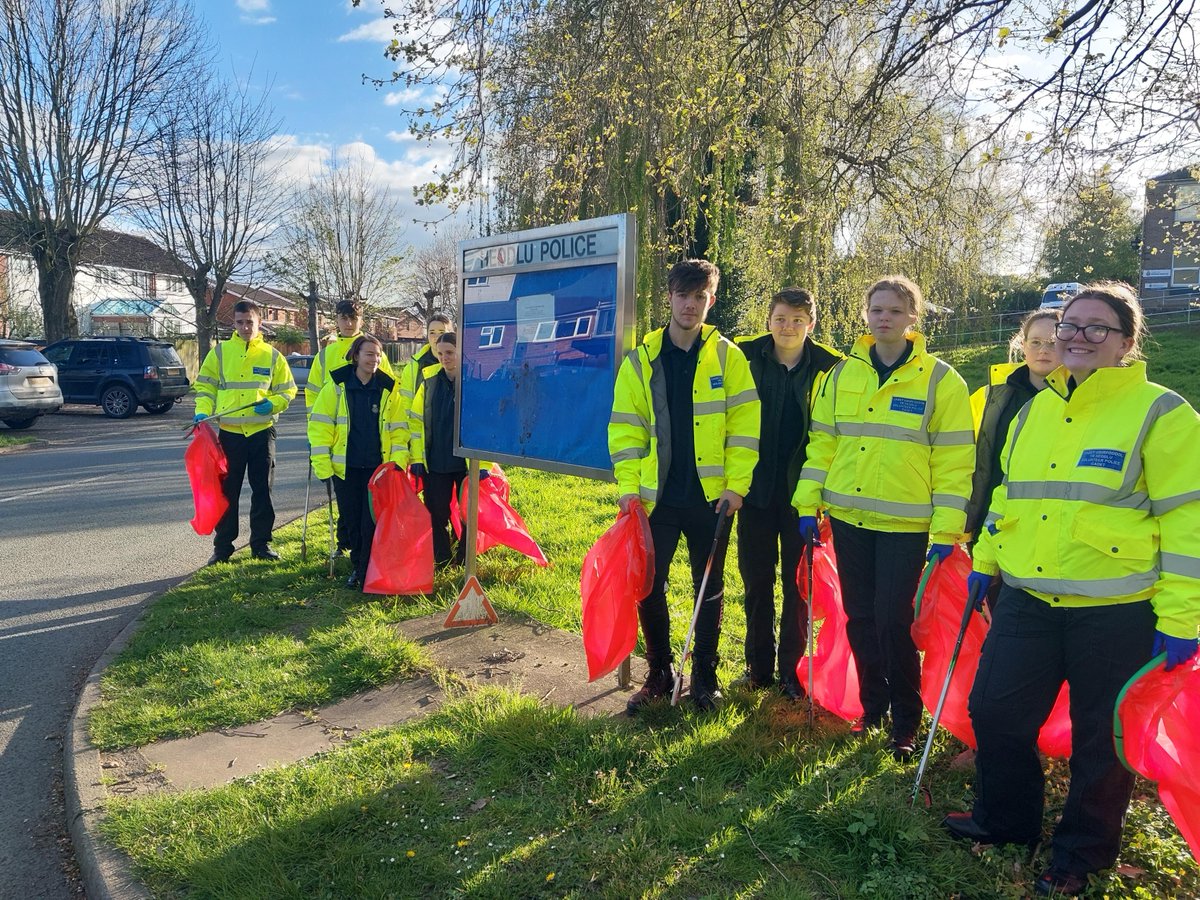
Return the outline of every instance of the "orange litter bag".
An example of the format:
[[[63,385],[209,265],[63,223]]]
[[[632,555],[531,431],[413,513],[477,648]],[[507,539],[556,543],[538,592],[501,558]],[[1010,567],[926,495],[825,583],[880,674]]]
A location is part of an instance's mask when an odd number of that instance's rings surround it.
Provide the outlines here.
[[[195,513],[190,523],[198,535],[210,535],[228,508],[228,501],[222,490],[222,482],[228,471],[227,460],[215,431],[211,425],[201,422],[193,430],[193,435],[183,457],[193,496]]]
[[[613,671],[633,650],[636,644],[638,623],[637,604],[651,591],[654,572],[654,550],[647,516],[640,502],[634,499],[628,512],[620,513],[616,521],[587,552],[583,562],[580,587],[582,602],[582,634],[590,682]]]
[[[813,698],[822,708],[850,722],[863,714],[859,691],[859,680],[847,633],[848,618],[843,606],[831,528],[827,518],[821,522],[820,538],[823,545],[814,550],[813,620],[816,633],[813,657]],[[802,559],[797,572],[797,582],[801,598],[808,600],[807,563]],[[796,673],[800,684],[807,690],[808,660],[805,654],[797,665]],[[822,624],[818,630],[815,625],[819,620]]]
[[[1200,656],[1177,666],[1170,672],[1165,671],[1163,655],[1159,655],[1133,676],[1119,694],[1114,714],[1114,737],[1118,754],[1128,769],[1157,783],[1159,797],[1187,842],[1194,857],[1200,861],[1200,781],[1195,774],[1200,768],[1200,683]]]
[[[376,526],[363,591],[367,593],[390,595],[430,594],[433,589],[434,565],[431,520],[427,510],[415,491],[407,473],[392,463],[383,463],[375,470],[368,484]]]

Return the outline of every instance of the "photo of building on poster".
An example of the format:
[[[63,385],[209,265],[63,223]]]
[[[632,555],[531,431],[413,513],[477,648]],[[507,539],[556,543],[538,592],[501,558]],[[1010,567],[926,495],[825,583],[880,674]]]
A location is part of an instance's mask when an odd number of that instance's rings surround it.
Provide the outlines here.
[[[606,435],[616,371],[626,350],[632,346],[633,299],[633,250],[632,217],[619,216],[466,242],[461,247],[461,354],[459,446],[471,455],[536,468],[602,478],[612,477]]]

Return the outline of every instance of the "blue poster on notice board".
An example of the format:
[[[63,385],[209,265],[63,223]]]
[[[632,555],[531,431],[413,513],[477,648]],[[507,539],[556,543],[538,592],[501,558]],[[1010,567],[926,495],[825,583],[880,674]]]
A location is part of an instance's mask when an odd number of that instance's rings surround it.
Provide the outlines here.
[[[456,430],[458,455],[596,478],[612,479],[606,436],[616,373],[625,352],[632,347],[634,314],[634,219],[627,214],[463,242],[460,246],[460,343],[462,360]]]

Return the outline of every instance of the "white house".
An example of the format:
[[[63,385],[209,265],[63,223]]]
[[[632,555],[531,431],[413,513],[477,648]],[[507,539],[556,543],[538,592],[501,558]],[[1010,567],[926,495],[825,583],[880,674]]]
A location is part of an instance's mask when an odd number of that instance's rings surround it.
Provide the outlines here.
[[[181,277],[187,270],[177,259],[144,237],[102,229],[83,244],[72,296],[81,334],[119,334],[163,336],[195,334],[194,303]],[[0,336],[42,335],[41,308],[37,290],[37,271],[29,252],[13,242],[0,241]],[[0,220],[10,215],[0,210]]]

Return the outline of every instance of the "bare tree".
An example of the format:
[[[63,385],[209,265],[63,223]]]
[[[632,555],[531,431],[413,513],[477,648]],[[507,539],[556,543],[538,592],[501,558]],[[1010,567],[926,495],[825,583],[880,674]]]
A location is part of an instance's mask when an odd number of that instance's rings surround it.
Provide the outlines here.
[[[76,335],[78,326],[71,299],[82,243],[96,232],[104,218],[130,201],[155,132],[155,122],[174,101],[183,78],[193,75],[203,36],[185,0],[0,0],[0,111],[6,139],[0,147],[0,198],[11,211],[9,239],[28,249],[35,262],[47,339]]]
[[[428,323],[432,315],[439,312],[454,314],[457,308],[458,294],[458,278],[457,265],[458,243],[468,235],[466,227],[441,233],[432,243],[415,251],[408,262],[406,274],[402,281],[403,289],[402,307],[424,323]]]
[[[163,248],[177,257],[189,271],[183,276],[195,306],[199,355],[203,360],[216,333],[216,314],[227,283],[232,280],[246,280],[261,262],[257,252],[273,232],[289,198],[276,172],[283,158],[281,142],[276,136],[280,122],[269,103],[269,92],[255,93],[248,81],[236,84],[201,78],[194,82],[176,109],[162,119],[154,152],[156,189],[147,196],[139,217]]]
[[[403,260],[401,241],[404,231],[397,200],[373,177],[366,163],[359,159],[343,160],[333,156],[319,174],[294,196],[289,213],[281,226],[282,238],[279,249],[267,256],[267,265],[278,279],[298,293],[307,293],[310,280],[315,282],[319,296],[326,301],[326,309],[339,299],[354,299],[366,304],[381,303],[389,293],[395,293]]]

